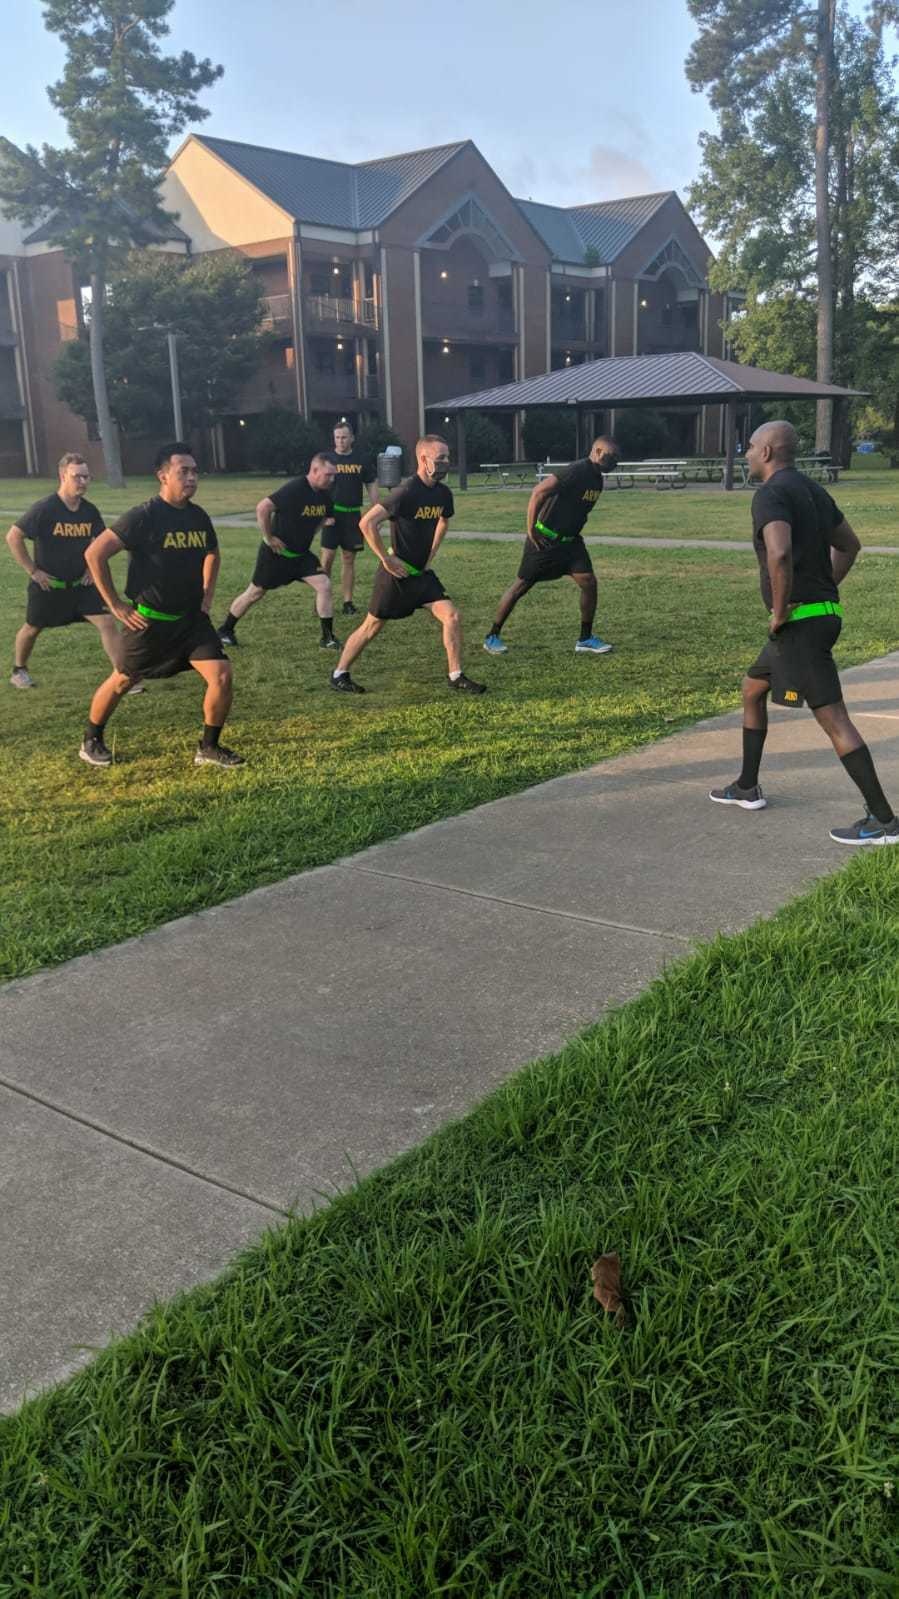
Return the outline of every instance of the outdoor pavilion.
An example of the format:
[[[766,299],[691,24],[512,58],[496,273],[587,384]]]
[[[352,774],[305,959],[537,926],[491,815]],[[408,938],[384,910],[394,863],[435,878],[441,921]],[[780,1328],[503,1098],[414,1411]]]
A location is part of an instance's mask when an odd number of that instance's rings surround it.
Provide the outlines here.
[[[737,405],[758,401],[831,399],[837,407],[860,395],[857,391],[714,358],[697,352],[678,353],[601,359],[440,402],[440,410],[455,415],[457,459],[461,488],[468,487],[464,431],[464,412],[480,410],[520,412],[532,408],[574,408],[577,421],[577,454],[586,453],[585,422],[592,412],[665,403],[665,406],[711,404],[723,406],[725,446],[723,488],[733,489]]]

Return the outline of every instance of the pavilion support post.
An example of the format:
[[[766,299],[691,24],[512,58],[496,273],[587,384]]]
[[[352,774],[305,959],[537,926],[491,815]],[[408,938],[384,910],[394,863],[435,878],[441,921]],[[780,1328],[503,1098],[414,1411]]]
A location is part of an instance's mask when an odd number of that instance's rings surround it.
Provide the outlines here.
[[[459,409],[456,413],[456,450],[460,492],[468,489],[468,480],[465,431],[465,413]]]
[[[726,491],[732,491],[734,486],[734,467],[736,432],[736,406],[733,400],[724,405],[725,445],[725,458],[723,486]]]

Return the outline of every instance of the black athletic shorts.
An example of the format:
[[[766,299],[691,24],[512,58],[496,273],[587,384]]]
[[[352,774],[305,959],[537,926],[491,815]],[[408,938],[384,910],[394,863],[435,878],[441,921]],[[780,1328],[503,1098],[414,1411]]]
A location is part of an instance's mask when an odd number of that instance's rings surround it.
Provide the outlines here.
[[[582,537],[578,535],[569,540],[551,540],[537,532],[536,543],[526,540],[518,574],[519,578],[529,583],[553,580],[568,575],[578,573],[593,574],[593,568],[589,553]]]
[[[360,519],[363,513],[361,507],[360,510],[347,513],[335,513],[334,524],[330,526],[323,526],[321,534],[321,549],[335,550],[339,548],[350,551],[358,551],[364,548],[364,541],[359,528]]]
[[[95,585],[77,584],[58,589],[54,588],[45,591],[31,579],[27,590],[26,621],[29,625],[43,629],[65,626],[108,611]]]
[[[281,554],[274,551],[263,541],[260,545],[251,581],[254,585],[267,590],[279,588],[323,572],[318,559],[312,552],[300,554]]]
[[[383,566],[379,566],[367,612],[380,620],[402,619],[411,615],[418,609],[448,597],[440,580],[432,570],[428,569],[417,576],[410,575],[401,579],[394,577]]]
[[[839,702],[842,698],[842,689],[832,651],[841,631],[841,619],[835,615],[807,618],[787,624],[774,639],[769,640],[748,670],[748,677],[770,680],[772,700],[778,704],[798,709],[805,701],[812,710]]]
[[[120,669],[131,677],[167,678],[189,669],[192,662],[227,659],[216,629],[205,612],[189,613],[176,622],[149,621],[146,629],[139,632],[128,630],[123,640]]]

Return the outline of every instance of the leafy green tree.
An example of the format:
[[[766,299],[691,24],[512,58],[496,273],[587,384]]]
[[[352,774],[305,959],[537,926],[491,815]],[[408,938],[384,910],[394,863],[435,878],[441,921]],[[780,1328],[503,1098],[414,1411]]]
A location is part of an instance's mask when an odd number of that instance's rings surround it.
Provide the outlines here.
[[[484,462],[499,462],[510,458],[511,446],[506,432],[497,423],[477,412],[465,413],[464,427],[467,463],[469,467],[477,469]]]
[[[164,254],[145,253],[131,257],[109,286],[105,314],[104,359],[111,416],[125,434],[171,432],[172,417],[166,332],[177,334],[179,374],[185,429],[188,433],[212,423],[230,410],[243,384],[250,378],[269,336],[259,331],[262,301],[250,266],[237,257],[211,254],[193,262]],[[92,424],[97,420],[87,337],[65,344],[56,364],[56,386],[61,399]]]
[[[808,300],[816,316],[816,376],[853,384],[855,355],[853,302],[861,287],[888,295],[896,289],[895,226],[899,137],[895,85],[883,41],[883,22],[896,19],[893,3],[873,3],[861,19],[841,0],[819,0],[814,8],[792,0],[687,0],[700,31],[687,63],[687,75],[695,89],[707,89],[719,119],[717,132],[701,135],[703,166],[690,200],[721,247],[712,280],[717,288],[749,292],[748,318],[766,316],[760,309],[767,298],[782,294]],[[827,408],[819,410],[819,447],[831,446]]]
[[[196,96],[220,77],[223,69],[188,53],[162,55],[158,43],[169,32],[167,20],[175,0],[48,0],[43,10],[46,28],[61,38],[68,52],[62,78],[48,89],[49,100],[65,119],[70,141],[67,147],[18,150],[7,140],[0,140],[0,201],[6,214],[30,226],[45,221],[50,242],[62,247],[91,292],[90,351],[95,413],[111,485],[123,484],[119,446],[108,397],[104,356],[106,292],[110,274],[130,249],[165,235],[170,219],[161,207],[158,187],[167,164],[169,139],[208,115]]]
[[[319,451],[329,448],[332,442],[326,429],[306,420],[297,412],[284,407],[273,406],[247,418],[245,445],[248,464],[251,470],[265,472],[282,477],[298,476],[307,470],[312,456]]]
[[[554,408],[537,408],[527,411],[522,431],[522,438],[526,460],[566,461],[574,459],[576,452],[576,419],[569,412]]]

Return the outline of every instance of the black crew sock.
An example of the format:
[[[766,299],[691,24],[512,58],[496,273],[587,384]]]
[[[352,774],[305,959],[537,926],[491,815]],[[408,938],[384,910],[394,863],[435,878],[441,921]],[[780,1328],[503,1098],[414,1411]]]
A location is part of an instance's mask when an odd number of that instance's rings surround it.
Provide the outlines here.
[[[737,780],[737,786],[745,790],[757,786],[759,769],[768,728],[755,729],[744,726],[742,730],[743,750],[743,763],[741,772]]]
[[[501,630],[503,623],[495,622],[491,625],[490,632],[490,636],[500,636]]]
[[[85,740],[95,738],[102,741],[106,723],[96,723],[89,720],[86,724],[84,736]]]
[[[202,743],[205,747],[212,748],[218,747],[221,731],[221,727],[204,723],[203,730]]]
[[[589,625],[582,623],[579,636],[580,642],[592,637],[592,623]]]
[[[887,823],[893,820],[893,811],[883,792],[879,782],[869,748],[865,743],[856,749],[840,757],[842,764],[863,795],[869,813],[882,823]]]
[[[225,631],[234,632],[238,623],[238,619],[234,616],[232,612],[229,612],[222,625],[220,631]]]
[[[324,618],[320,617],[321,630],[323,639],[327,640],[333,637],[333,617]]]

